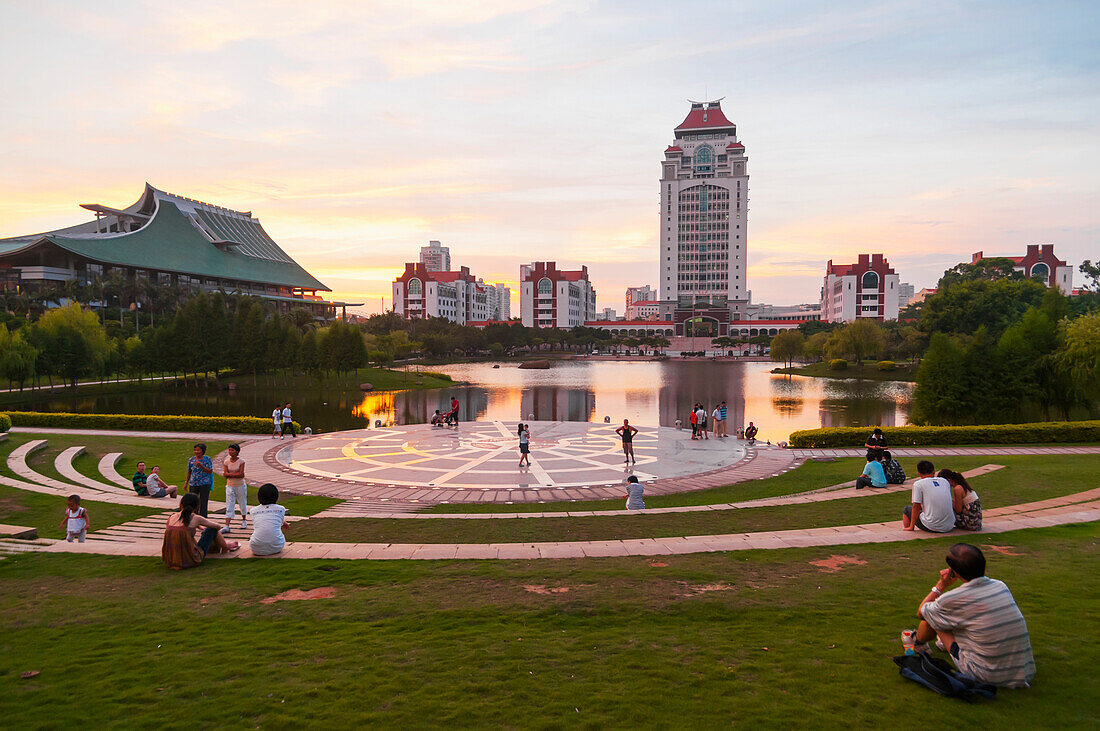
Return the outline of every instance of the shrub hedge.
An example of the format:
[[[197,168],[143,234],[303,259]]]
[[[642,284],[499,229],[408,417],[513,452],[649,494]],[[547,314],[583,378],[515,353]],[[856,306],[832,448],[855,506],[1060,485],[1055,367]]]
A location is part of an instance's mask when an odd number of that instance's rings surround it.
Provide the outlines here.
[[[11,419],[9,415],[5,413],[0,413],[0,433],[8,432],[12,424]]]
[[[130,414],[90,414],[23,412],[9,412],[11,426],[28,427],[131,430],[152,431],[183,431],[221,433],[266,434],[272,432],[272,421],[268,418],[245,416],[134,415]],[[299,422],[294,422],[297,432],[301,433]]]
[[[829,369],[838,371],[842,370],[846,370],[848,367],[848,362],[844,359],[837,358],[839,359],[834,359],[829,362]]]
[[[892,371],[896,369],[896,363],[891,360],[884,360],[877,363],[877,370],[882,371]]]
[[[1069,422],[1052,422],[967,426],[923,426],[881,427],[888,445],[893,447],[931,445],[1076,443],[1100,441],[1100,420]],[[863,446],[872,427],[844,427],[797,431],[790,435],[790,446],[797,448],[838,448]]]

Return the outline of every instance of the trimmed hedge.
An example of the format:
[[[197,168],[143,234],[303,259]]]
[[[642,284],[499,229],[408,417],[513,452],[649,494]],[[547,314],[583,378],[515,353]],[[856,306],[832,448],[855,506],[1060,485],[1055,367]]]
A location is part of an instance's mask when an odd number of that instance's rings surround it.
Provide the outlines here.
[[[891,360],[884,360],[877,363],[877,370],[882,371],[892,371],[896,369],[896,363]]]
[[[828,366],[830,370],[840,371],[848,369],[848,362],[844,359],[837,358],[830,361]]]
[[[272,430],[272,421],[268,418],[244,416],[207,416],[50,413],[37,412],[10,412],[10,425],[25,427],[158,431],[179,431],[252,434],[269,434]],[[297,431],[301,434],[301,426],[294,422]]]
[[[9,415],[5,413],[0,413],[0,433],[8,432],[12,424],[11,419]]]
[[[993,444],[1028,444],[1100,442],[1100,420],[1069,422],[1050,422],[969,426],[923,426],[881,427],[890,447],[933,445]],[[844,427],[796,431],[790,435],[790,446],[796,448],[839,448],[863,446],[873,427]]]

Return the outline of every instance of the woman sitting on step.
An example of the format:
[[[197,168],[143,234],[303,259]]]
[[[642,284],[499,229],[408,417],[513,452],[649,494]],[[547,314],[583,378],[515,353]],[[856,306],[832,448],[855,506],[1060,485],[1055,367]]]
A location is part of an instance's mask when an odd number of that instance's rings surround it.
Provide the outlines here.
[[[982,530],[982,508],[980,500],[977,494],[971,487],[963,475],[954,471],[943,469],[936,475],[949,481],[952,489],[953,509],[955,516],[955,528],[974,531]]]
[[[163,539],[162,548],[162,559],[166,566],[172,569],[185,569],[199,565],[208,553],[226,553],[235,551],[240,547],[236,541],[228,543],[220,533],[221,524],[197,514],[200,497],[194,493],[187,493],[180,499],[180,510],[169,517]],[[196,542],[195,533],[200,526],[204,529],[200,538]]]

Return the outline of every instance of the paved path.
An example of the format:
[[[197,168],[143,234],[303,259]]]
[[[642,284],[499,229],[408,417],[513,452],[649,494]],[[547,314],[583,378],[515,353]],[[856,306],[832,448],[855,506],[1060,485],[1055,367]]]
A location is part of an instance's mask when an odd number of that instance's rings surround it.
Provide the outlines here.
[[[919,531],[903,531],[896,521],[832,527],[718,535],[596,541],[484,544],[289,543],[278,558],[347,559],[530,559],[647,556],[798,547],[831,546],[910,541],[947,536],[974,536],[972,532],[956,530],[946,534],[935,534]],[[982,534],[992,534],[1021,529],[1100,521],[1100,488],[1076,494],[985,511]],[[43,552],[83,553],[154,557],[160,554],[160,539],[98,541],[82,544],[59,541],[35,549]],[[241,550],[224,558],[252,558],[246,545]]]
[[[243,442],[250,440],[262,439],[263,435],[251,434],[214,433],[200,432],[121,430],[103,430],[33,427],[18,427],[12,426],[10,432],[17,433],[52,434],[82,436],[107,436],[164,439],[183,439],[200,441],[205,440],[222,440]]]

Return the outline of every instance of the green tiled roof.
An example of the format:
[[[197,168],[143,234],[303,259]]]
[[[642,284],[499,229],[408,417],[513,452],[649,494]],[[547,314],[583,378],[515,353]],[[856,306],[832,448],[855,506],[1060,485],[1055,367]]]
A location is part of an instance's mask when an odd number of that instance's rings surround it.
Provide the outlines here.
[[[232,246],[220,247],[210,242],[171,200],[159,199],[153,219],[135,232],[113,235],[66,236],[46,233],[43,238],[73,253],[97,262],[113,265],[185,274],[194,276],[245,281],[328,291],[327,287],[281,251],[256,222],[249,226],[206,211],[202,213],[203,225],[214,234],[225,233],[224,239],[233,242]],[[266,257],[238,253],[253,249]],[[269,258],[275,251],[282,255],[279,259]],[[232,225],[232,230],[221,230]]]

